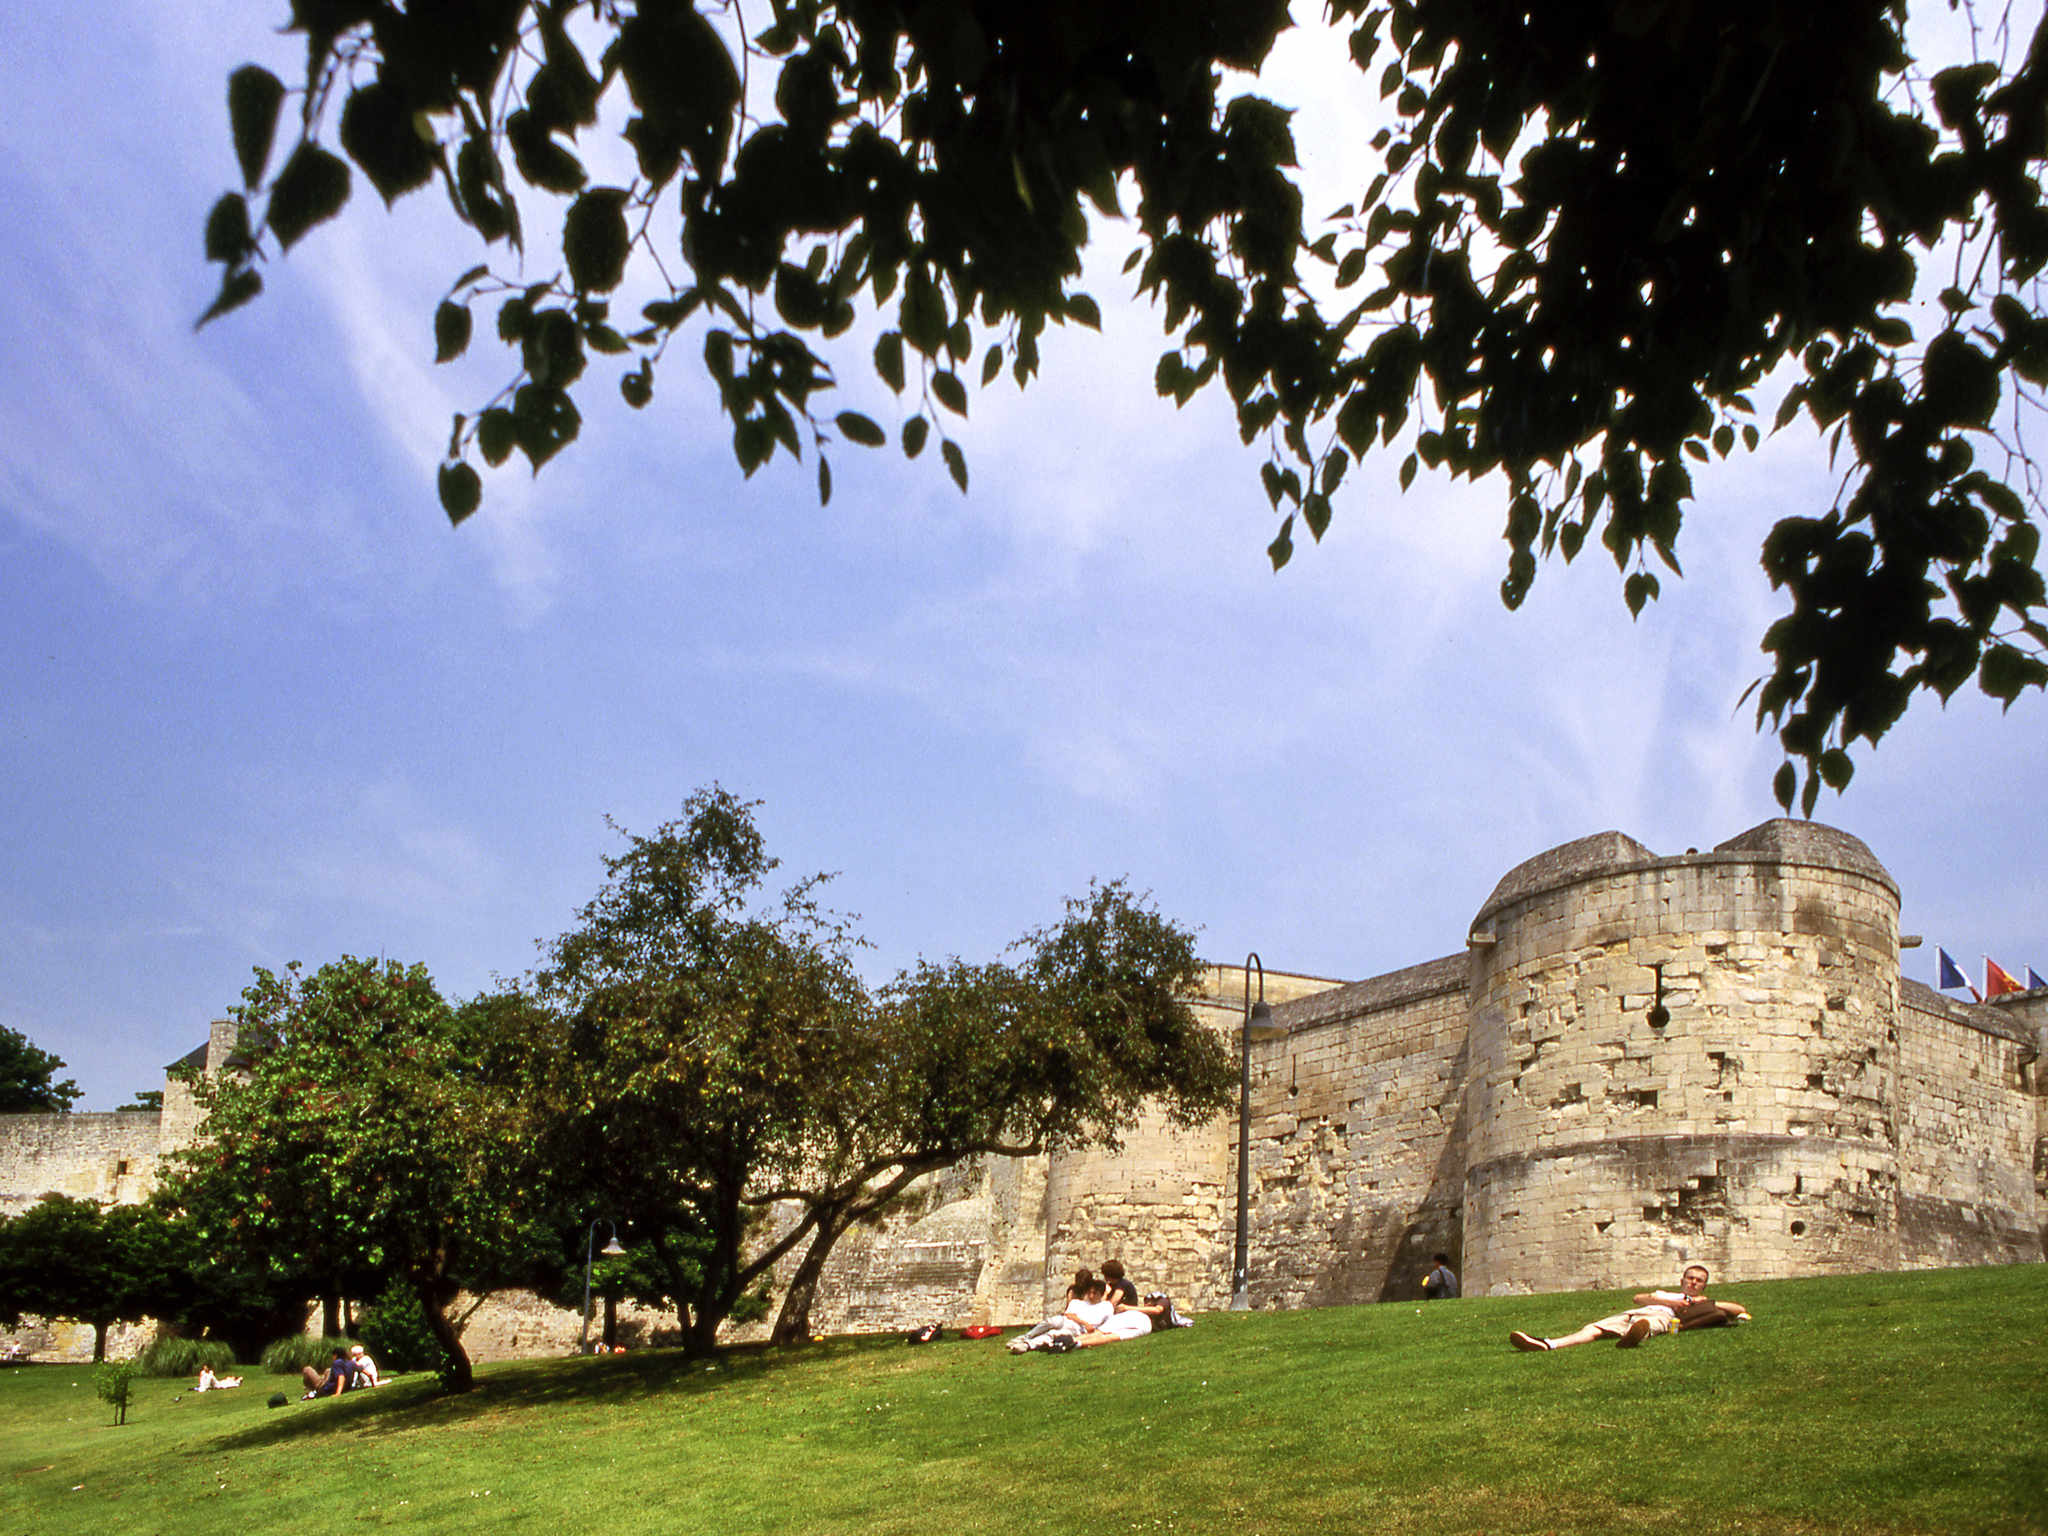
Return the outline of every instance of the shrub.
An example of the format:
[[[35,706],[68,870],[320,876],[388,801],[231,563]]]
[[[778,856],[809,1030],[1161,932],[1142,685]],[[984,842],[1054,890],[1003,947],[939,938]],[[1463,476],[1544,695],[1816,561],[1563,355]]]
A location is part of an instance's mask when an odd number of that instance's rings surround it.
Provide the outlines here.
[[[314,1366],[323,1370],[329,1366],[337,1349],[346,1351],[354,1341],[347,1338],[292,1335],[274,1341],[264,1349],[261,1359],[262,1368],[268,1373],[296,1376],[307,1366]]]
[[[235,1364],[233,1347],[223,1339],[158,1338],[134,1360],[138,1373],[148,1377],[195,1377],[202,1366],[209,1366],[217,1373],[229,1373]]]
[[[95,1368],[94,1383],[97,1396],[114,1407],[114,1425],[124,1425],[131,1394],[132,1384],[136,1371],[132,1361],[102,1363]]]
[[[358,1331],[367,1350],[383,1372],[440,1370],[444,1363],[444,1351],[428,1326],[425,1312],[415,1292],[401,1281],[394,1280],[358,1320]]]

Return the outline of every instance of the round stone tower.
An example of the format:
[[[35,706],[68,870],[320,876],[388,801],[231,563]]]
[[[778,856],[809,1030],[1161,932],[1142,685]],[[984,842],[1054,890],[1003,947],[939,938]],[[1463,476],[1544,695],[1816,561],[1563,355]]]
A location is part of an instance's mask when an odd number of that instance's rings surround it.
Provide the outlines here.
[[[1474,921],[1464,1214],[1466,1284],[1470,1293],[1629,1286],[1659,1279],[1694,1261],[1749,1277],[1897,1267],[1898,1253],[1897,1000],[1898,886],[1857,838],[1813,823],[1774,819],[1708,852],[1661,858],[1617,831],[1571,842],[1518,866],[1503,879]]]

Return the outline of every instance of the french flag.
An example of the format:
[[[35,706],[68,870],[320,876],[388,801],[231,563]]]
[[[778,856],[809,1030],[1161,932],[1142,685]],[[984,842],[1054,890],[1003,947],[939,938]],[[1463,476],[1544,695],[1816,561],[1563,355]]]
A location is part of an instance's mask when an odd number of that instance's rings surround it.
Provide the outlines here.
[[[1937,948],[1938,968],[1937,990],[1969,990],[1974,1000],[1982,1000],[1975,987],[1970,984],[1953,959],[1944,949]]]

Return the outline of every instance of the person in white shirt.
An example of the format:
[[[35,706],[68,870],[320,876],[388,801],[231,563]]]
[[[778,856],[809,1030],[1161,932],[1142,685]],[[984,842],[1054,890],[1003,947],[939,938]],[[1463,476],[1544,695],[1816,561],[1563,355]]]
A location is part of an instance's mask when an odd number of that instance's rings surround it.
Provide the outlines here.
[[[1517,1330],[1509,1335],[1510,1343],[1518,1350],[1537,1352],[1559,1350],[1611,1337],[1622,1348],[1634,1348],[1651,1336],[1692,1328],[1747,1320],[1749,1315],[1737,1302],[1715,1302],[1703,1294],[1710,1275],[1703,1265],[1691,1265],[1683,1272],[1678,1292],[1661,1290],[1635,1294],[1631,1309],[1597,1320],[1564,1337],[1543,1339]]]
[[[1040,1349],[1071,1349],[1079,1338],[1097,1332],[1115,1314],[1115,1304],[1108,1299],[1104,1282],[1090,1271],[1083,1269],[1076,1274],[1067,1305],[1061,1314],[1047,1319],[1008,1345],[1009,1351],[1018,1353]]]

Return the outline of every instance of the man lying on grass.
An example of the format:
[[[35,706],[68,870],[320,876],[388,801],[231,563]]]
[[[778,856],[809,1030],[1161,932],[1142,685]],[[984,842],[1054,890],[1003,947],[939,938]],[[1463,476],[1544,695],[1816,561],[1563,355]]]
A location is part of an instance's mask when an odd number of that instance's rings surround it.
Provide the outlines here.
[[[1569,1335],[1554,1339],[1539,1338],[1517,1330],[1509,1335],[1512,1346],[1523,1351],[1552,1351],[1613,1337],[1620,1348],[1635,1348],[1650,1336],[1703,1327],[1720,1326],[1748,1320],[1749,1314],[1739,1303],[1714,1301],[1703,1294],[1709,1275],[1704,1266],[1690,1265],[1682,1274],[1679,1292],[1659,1290],[1635,1295],[1631,1309],[1597,1320]]]

